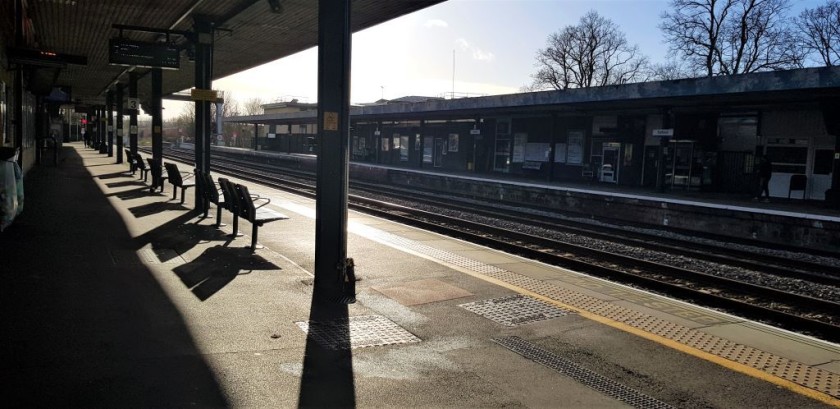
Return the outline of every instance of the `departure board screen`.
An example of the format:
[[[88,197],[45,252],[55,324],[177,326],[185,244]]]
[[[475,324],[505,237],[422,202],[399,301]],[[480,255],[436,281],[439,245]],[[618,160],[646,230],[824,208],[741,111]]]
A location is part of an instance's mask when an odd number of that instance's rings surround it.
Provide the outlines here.
[[[141,42],[117,38],[110,39],[109,50],[109,63],[115,65],[135,66],[153,68],[157,67],[165,69],[180,69],[180,50],[176,47],[169,44],[153,43]]]

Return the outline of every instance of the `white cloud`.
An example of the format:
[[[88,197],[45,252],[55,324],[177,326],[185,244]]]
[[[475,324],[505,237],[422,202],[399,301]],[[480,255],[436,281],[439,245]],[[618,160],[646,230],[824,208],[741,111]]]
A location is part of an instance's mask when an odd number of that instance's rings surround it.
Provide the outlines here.
[[[493,53],[491,52],[486,52],[478,48],[473,48],[472,51],[472,55],[474,59],[481,61],[489,61],[487,62],[493,61],[495,57]]]
[[[468,41],[463,38],[458,38],[455,42],[458,48],[464,51],[468,51],[471,55],[473,59],[481,61],[490,62],[495,59],[495,55],[491,52],[485,51],[478,47],[470,44]]]
[[[448,23],[446,21],[438,19],[429,19],[431,20],[427,20],[424,24],[424,27],[430,28],[433,27],[439,27],[444,28],[448,27]]]

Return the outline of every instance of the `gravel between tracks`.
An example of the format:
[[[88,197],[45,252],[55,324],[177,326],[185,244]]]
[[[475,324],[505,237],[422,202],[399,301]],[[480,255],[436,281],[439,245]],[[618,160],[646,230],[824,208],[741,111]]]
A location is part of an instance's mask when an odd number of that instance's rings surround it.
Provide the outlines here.
[[[383,196],[374,198],[433,213],[440,214],[528,234],[631,257],[722,277],[840,303],[840,288],[799,279],[782,277],[757,271],[715,263],[643,248],[636,247],[570,233],[560,232],[554,230],[486,217],[413,202],[406,202]],[[814,256],[806,254],[737,245],[749,251],[770,253],[797,260],[806,260],[827,265],[840,265],[840,259]],[[700,242],[719,246],[722,244],[706,239],[690,237],[658,230],[623,227],[628,230],[638,231],[663,237]],[[558,217],[557,215],[520,208],[500,206],[500,208],[520,213],[529,213]],[[585,220],[563,217],[563,219],[589,223],[598,223],[591,220]],[[734,246],[738,244],[727,243],[726,246]],[[370,193],[364,196],[371,197]]]

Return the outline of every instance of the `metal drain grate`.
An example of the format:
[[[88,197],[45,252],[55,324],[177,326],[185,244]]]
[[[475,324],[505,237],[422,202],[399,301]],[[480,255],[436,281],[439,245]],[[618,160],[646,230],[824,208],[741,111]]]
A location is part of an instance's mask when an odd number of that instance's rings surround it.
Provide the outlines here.
[[[514,295],[499,298],[480,301],[459,305],[459,306],[484,317],[506,326],[513,326],[560,317],[567,315],[569,311],[554,306],[528,296],[520,295]]]
[[[386,318],[378,315],[350,317],[348,321],[327,321],[323,322],[311,321],[294,322],[305,332],[310,333],[314,340],[324,348],[336,350],[419,342],[422,341],[417,337]]]
[[[492,339],[496,343],[526,358],[543,365],[569,377],[580,383],[606,395],[616,399],[636,408],[667,409],[673,406],[644,394],[587,369],[581,367],[570,361],[515,336]]]

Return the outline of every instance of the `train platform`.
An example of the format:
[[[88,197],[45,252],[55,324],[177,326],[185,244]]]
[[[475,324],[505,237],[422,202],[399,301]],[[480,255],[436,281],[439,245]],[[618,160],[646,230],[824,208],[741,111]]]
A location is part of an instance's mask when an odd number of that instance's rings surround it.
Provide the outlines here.
[[[38,166],[26,175],[24,212],[0,237],[0,306],[3,328],[0,344],[0,386],[5,407],[256,407],[458,407],[645,408],[840,407],[840,346],[668,298],[351,211],[349,218],[348,255],[356,261],[356,304],[321,303],[313,292],[315,226],[314,201],[226,176],[271,201],[267,206],[290,217],[259,228],[262,248],[251,254],[249,237],[230,237],[230,215],[223,211],[223,228],[195,213],[191,189],[184,204],[172,199],[172,185],[162,193],[150,193],[147,184],[127,172],[128,167],[75,142],[64,145],[58,166]],[[250,233],[248,221],[240,221],[240,232]]]

